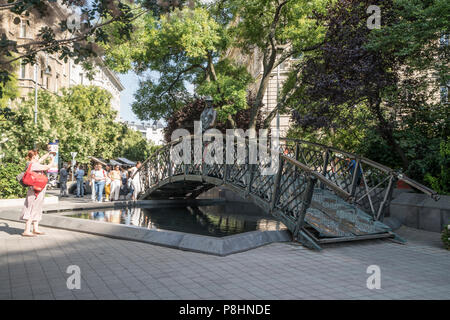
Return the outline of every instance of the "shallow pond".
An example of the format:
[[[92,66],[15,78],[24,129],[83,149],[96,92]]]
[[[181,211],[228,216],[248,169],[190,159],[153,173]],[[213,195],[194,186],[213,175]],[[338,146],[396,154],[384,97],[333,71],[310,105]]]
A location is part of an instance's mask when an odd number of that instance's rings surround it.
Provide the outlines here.
[[[148,208],[142,207],[138,207],[115,209],[107,209],[67,213],[65,216],[134,226],[151,229],[162,229],[209,236],[221,237],[246,232],[260,230],[260,231],[281,230],[287,229],[284,225],[273,217],[264,213],[261,209],[249,204],[231,202],[231,203],[202,206],[186,206],[154,207]]]

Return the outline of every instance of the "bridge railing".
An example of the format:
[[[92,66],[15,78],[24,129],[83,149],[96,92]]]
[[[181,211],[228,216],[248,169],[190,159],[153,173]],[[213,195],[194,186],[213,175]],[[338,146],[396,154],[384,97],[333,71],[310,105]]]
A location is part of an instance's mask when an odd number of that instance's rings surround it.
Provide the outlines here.
[[[249,143],[248,139],[237,138],[233,140],[233,144],[231,148],[224,143],[222,150],[211,149],[211,143],[203,141],[200,146],[201,162],[194,158],[199,144],[195,144],[195,137],[184,137],[189,141],[191,157],[187,159],[183,158],[182,154],[178,154],[183,161],[173,161],[175,148],[180,146],[183,140],[179,139],[166,145],[150,156],[140,167],[141,193],[157,188],[159,184],[171,178],[175,179],[190,176],[200,176],[203,181],[212,185],[225,184],[241,194],[252,198],[254,202],[279,218],[293,233],[294,238],[298,239],[306,236],[302,231],[305,219],[306,211],[310,205],[316,180],[339,192],[338,188],[328,182],[326,178],[294,159],[275,151],[268,157],[263,157],[258,153],[256,163],[249,163],[249,153],[239,162],[237,154],[242,151],[242,145],[249,151]],[[222,156],[224,161],[227,153],[233,152],[233,163],[225,163],[218,161],[211,163],[205,161],[206,156],[213,158],[217,156]],[[268,174],[264,171],[273,166],[276,162],[275,174]],[[266,154],[270,154],[270,149],[266,146],[258,145],[259,148],[265,148]]]
[[[280,152],[304,164],[327,179],[330,183],[334,185],[333,191],[351,203],[358,205],[364,211],[370,213],[375,220],[382,220],[388,209],[396,183],[400,180],[414,188],[430,196],[436,200],[439,198],[437,193],[433,190],[417,182],[390,168],[358,155],[320,144],[296,139],[280,138]],[[329,184],[320,183],[321,188],[330,187]]]
[[[374,220],[382,220],[388,209],[396,182],[400,180],[438,200],[438,194],[429,188],[385,166],[358,155],[316,143],[294,139],[280,138],[280,145],[276,152],[280,152],[280,165],[294,166],[296,171],[304,171],[320,183],[315,187],[327,188],[348,202],[356,205],[372,216]],[[190,135],[189,140],[191,151],[190,163],[175,164],[171,159],[171,153],[174,147],[183,142],[182,138],[165,145],[147,159],[143,164],[140,177],[143,190],[147,190],[152,186],[169,177],[180,175],[197,175],[213,177],[229,182],[270,203],[276,194],[272,194],[273,186],[276,182],[276,175],[261,175],[261,165],[256,166],[249,164],[248,158],[244,163],[222,164],[211,165],[204,162],[204,157],[211,143],[203,141],[200,145],[201,150],[195,150],[199,145],[195,143],[195,137]],[[236,138],[232,149],[234,160],[238,151],[237,147],[245,144],[248,149],[249,139]],[[194,158],[195,152],[200,152],[202,159],[201,163]],[[230,149],[226,149],[225,142],[221,157],[225,158]],[[270,146],[258,145],[258,148],[267,148],[266,152],[270,151]],[[263,163],[265,159],[258,159],[259,163]]]

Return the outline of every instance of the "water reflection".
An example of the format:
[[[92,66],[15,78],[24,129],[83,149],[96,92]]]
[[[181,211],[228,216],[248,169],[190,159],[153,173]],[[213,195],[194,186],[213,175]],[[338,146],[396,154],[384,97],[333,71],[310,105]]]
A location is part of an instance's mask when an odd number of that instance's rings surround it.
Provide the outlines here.
[[[245,232],[259,230],[263,231],[268,230],[282,230],[286,228],[283,224],[270,216],[265,214],[259,209],[253,206],[242,203],[227,203],[227,204],[207,206],[171,207],[149,208],[140,208],[138,207],[80,213],[71,213],[66,216],[77,218],[87,219],[147,228],[150,229],[160,229],[177,231],[189,233],[219,237]]]

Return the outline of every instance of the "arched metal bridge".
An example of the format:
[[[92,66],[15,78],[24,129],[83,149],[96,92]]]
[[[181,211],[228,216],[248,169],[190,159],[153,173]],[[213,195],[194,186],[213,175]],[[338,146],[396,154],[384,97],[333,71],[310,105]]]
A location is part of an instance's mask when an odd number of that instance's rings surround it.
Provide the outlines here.
[[[436,199],[437,195],[434,191],[385,166],[360,156],[330,147],[306,141],[280,138],[280,144],[276,149],[277,174],[265,175],[264,170],[270,163],[258,157],[259,164],[249,164],[248,152],[244,161],[239,161],[236,155],[244,143],[248,151],[249,140],[241,138],[232,139],[232,146],[227,146],[224,140],[222,152],[217,152],[217,148],[211,148],[211,142],[200,141],[196,145],[196,136],[188,136],[165,145],[145,161],[139,171],[141,186],[140,199],[167,199],[194,198],[211,188],[217,186],[223,186],[239,194],[257,205],[283,222],[292,233],[294,239],[311,248],[321,249],[320,244],[347,241],[383,238],[397,238],[390,228],[382,222],[388,210],[395,184],[399,179]],[[232,163],[212,163],[205,160],[205,155],[211,152],[212,158],[219,153],[225,158],[226,152],[234,154]],[[185,157],[183,161],[172,159],[174,154],[183,155],[177,151],[183,142],[190,151],[190,157]],[[195,152],[200,152],[203,160],[195,162],[194,156]],[[266,148],[258,144],[258,148]]]

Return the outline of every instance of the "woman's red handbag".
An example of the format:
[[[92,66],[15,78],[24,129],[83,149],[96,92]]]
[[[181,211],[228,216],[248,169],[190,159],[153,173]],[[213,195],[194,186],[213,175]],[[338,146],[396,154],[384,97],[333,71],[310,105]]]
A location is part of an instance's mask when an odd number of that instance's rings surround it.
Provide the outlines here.
[[[48,182],[48,179],[46,175],[35,172],[31,170],[32,166],[32,163],[30,163],[23,177],[22,181],[25,185],[33,187],[33,189],[35,192],[36,198],[40,192],[45,188]]]

